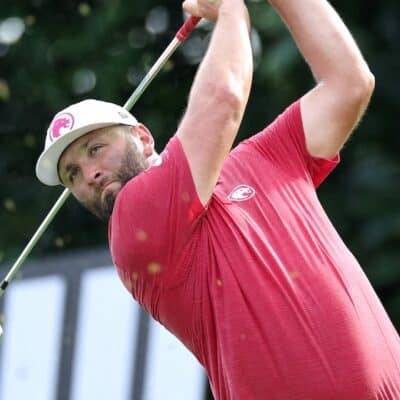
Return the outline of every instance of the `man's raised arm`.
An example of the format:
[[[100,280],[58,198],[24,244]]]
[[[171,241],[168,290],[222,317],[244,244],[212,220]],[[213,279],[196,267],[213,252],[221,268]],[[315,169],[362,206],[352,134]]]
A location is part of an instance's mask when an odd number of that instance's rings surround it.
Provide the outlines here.
[[[210,19],[216,19],[216,23],[207,52],[200,66],[191,89],[187,109],[177,132],[188,160],[200,200],[206,204],[210,198],[222,167],[223,162],[231,147],[239,128],[248,99],[251,83],[253,66],[251,48],[249,36],[249,22],[247,10],[242,0],[188,0],[183,5],[185,10],[192,14]]]
[[[350,33],[340,18],[326,0],[270,0],[271,5],[276,9],[288,26],[301,52],[311,68],[317,83],[316,87],[304,96],[301,100],[301,109],[306,139],[306,145],[310,154],[316,157],[330,158],[337,154],[360,119],[367,106],[374,88],[374,78],[370,71]]]

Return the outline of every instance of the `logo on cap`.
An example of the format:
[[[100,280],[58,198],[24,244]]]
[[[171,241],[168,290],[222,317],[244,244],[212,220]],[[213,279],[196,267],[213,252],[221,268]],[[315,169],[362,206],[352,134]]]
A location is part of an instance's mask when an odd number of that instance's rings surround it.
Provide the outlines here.
[[[73,129],[74,123],[74,118],[72,114],[68,113],[63,113],[59,115],[53,120],[53,121],[49,129],[49,136],[51,141],[57,140],[58,138]]]
[[[254,197],[255,193],[256,193],[255,189],[247,185],[242,185],[235,187],[231,192],[228,197],[229,200],[238,202],[247,200],[253,197]]]

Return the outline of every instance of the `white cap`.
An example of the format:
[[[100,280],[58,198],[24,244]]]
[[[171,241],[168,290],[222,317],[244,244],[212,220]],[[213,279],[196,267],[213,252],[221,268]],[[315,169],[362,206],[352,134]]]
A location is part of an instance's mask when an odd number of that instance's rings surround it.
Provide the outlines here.
[[[116,104],[96,100],[88,99],[72,105],[57,113],[53,119],[48,129],[44,149],[37,162],[36,167],[36,174],[39,180],[45,184],[50,185],[56,185],[61,184],[57,170],[59,158],[67,147],[74,141],[85,134],[89,132],[100,128],[119,124],[133,126],[137,125],[138,121],[127,110]]]

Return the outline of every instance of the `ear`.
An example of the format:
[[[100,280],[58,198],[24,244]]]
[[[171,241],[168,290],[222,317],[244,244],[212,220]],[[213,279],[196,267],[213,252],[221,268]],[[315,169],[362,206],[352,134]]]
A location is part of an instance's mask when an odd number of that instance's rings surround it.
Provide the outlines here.
[[[134,136],[135,136],[142,142],[144,154],[146,158],[151,156],[154,152],[154,139],[151,133],[148,128],[144,125],[140,123],[137,125],[132,127],[132,132]]]

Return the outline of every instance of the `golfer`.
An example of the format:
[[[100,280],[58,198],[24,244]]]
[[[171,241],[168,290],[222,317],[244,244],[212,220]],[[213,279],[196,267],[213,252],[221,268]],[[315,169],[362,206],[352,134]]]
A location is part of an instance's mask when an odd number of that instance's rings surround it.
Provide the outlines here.
[[[48,130],[45,149],[37,163],[37,175],[42,182],[51,185],[64,184],[83,205],[100,218],[109,219],[109,245],[116,268],[125,286],[146,310],[184,343],[206,369],[214,396],[219,400],[400,400],[400,341],[397,333],[358,263],[341,239],[318,201],[316,190],[339,162],[339,152],[365,111],[374,87],[374,79],[351,35],[333,8],[324,0],[272,0],[271,4],[285,21],[316,80],[315,87],[291,105],[263,130],[230,150],[245,111],[252,79],[252,61],[247,10],[242,0],[187,0],[182,6],[191,14],[216,21],[209,47],[193,82],[185,114],[175,134],[160,154],[156,153],[153,137],[147,128],[118,105],[87,99],[56,114]]]

